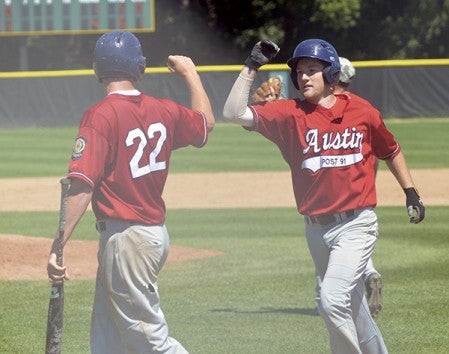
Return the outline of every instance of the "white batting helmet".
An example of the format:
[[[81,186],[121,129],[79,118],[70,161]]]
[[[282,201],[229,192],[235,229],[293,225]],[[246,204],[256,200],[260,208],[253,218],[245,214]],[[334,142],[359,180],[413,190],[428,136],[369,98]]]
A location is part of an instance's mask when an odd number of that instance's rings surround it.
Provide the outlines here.
[[[347,84],[351,82],[353,78],[356,74],[356,71],[352,64],[347,58],[343,57],[339,57],[340,65],[340,72],[339,81]]]

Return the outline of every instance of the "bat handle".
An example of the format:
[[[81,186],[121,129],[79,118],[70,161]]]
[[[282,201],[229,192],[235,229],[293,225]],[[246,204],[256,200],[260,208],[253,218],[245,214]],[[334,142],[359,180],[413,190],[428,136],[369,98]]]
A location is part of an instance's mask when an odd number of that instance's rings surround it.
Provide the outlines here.
[[[67,198],[70,185],[70,179],[66,178],[62,178],[60,181],[61,187],[61,191],[60,210],[59,214],[58,233],[56,253],[57,259],[57,264],[62,267],[63,259],[62,261],[63,255],[63,245],[64,233],[66,218]]]
[[[62,266],[63,264],[63,241],[62,243],[63,237],[63,233],[64,232],[60,233],[56,241],[57,242],[56,253],[56,262],[58,266]]]

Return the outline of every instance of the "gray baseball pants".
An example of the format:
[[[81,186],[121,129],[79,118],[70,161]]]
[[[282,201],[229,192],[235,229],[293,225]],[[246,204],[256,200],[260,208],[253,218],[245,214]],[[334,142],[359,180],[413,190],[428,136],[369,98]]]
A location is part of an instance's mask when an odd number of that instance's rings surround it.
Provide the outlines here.
[[[169,236],[165,225],[148,226],[138,225],[123,221],[108,219],[96,223],[101,235],[98,256],[99,266],[98,268],[91,326],[91,352],[95,354],[161,353],[172,354],[183,354],[188,353],[179,342],[169,336],[167,324],[160,306],[160,301],[157,282],[159,273],[163,266],[167,257],[169,246]]]
[[[306,221],[306,235],[309,249],[317,271],[322,281],[318,302],[319,313],[323,317],[329,333],[331,352],[335,354],[384,354],[388,352],[379,329],[371,316],[365,295],[364,286],[362,276],[367,263],[373,252],[378,233],[377,216],[372,208],[355,210],[354,216],[326,225],[322,225]]]

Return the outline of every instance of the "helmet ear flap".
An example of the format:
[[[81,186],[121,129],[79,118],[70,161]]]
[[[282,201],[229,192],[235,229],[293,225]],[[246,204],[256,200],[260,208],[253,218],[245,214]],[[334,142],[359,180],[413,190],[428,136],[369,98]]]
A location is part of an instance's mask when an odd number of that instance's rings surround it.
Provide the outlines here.
[[[298,91],[299,89],[299,87],[297,79],[297,74],[296,70],[291,69],[290,76],[292,82],[294,86]]]
[[[331,84],[329,85],[334,85],[338,83],[340,70],[336,68],[331,64],[332,65],[330,65],[323,69],[323,76],[327,83]]]

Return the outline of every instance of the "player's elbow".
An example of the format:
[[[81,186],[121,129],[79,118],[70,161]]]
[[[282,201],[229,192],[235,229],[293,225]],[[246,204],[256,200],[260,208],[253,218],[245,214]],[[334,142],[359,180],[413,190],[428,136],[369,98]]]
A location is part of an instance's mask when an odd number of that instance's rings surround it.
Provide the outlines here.
[[[208,131],[209,132],[210,132],[214,129],[215,125],[215,119],[213,115],[211,116],[209,116],[206,120],[206,127]]]
[[[223,116],[226,121],[232,121],[235,117],[236,116],[235,111],[230,105],[226,104],[225,105],[223,109]]]
[[[246,108],[239,110],[235,108],[237,107],[227,104],[226,103],[223,109],[223,116],[226,121],[233,123],[239,123],[240,120],[245,116]]]
[[[240,120],[238,116],[235,112],[228,110],[223,110],[223,115],[225,122],[230,123],[236,124],[240,124]]]
[[[237,124],[246,127],[252,127],[254,124],[254,117],[252,112],[250,108],[246,106],[244,108],[242,111],[238,111],[234,109],[231,106],[230,108],[225,105],[224,109],[223,110],[223,116],[224,118],[227,122]]]

